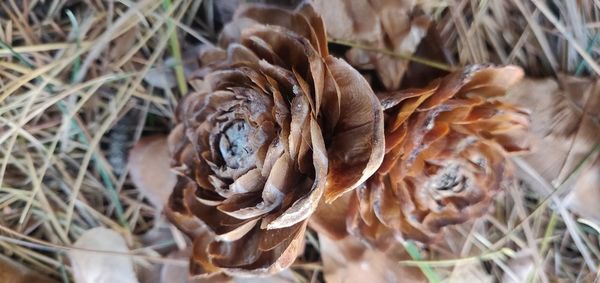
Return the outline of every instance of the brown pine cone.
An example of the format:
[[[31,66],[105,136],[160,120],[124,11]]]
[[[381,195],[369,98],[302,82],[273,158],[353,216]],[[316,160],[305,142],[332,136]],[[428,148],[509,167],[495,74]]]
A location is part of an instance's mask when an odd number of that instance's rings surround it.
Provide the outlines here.
[[[310,5],[303,5],[293,11],[266,6],[250,5],[239,10],[220,38],[221,48],[205,49],[200,57],[201,67],[190,82],[195,90],[181,101],[177,110],[178,123],[169,136],[169,145],[174,168],[179,174],[177,183],[167,206],[167,213],[171,221],[193,239],[194,252],[191,258],[191,275],[208,274],[221,271],[231,274],[256,274],[273,273],[289,266],[294,260],[301,246],[308,217],[313,213],[322,196],[329,201],[358,186],[377,170],[383,159],[384,146],[383,113],[378,99],[362,76],[345,62],[328,55],[327,42],[322,21]],[[215,240],[200,231],[205,224],[216,234]]]
[[[386,151],[384,161],[378,171],[354,192],[350,200],[347,227],[350,233],[377,245],[390,239],[411,239],[429,243],[440,237],[440,230],[445,226],[462,223],[470,219],[481,216],[488,208],[497,192],[514,184],[515,178],[507,153],[523,151],[525,147],[511,134],[518,130],[527,128],[529,121],[528,112],[497,100],[505,93],[507,88],[519,80],[524,74],[519,67],[495,67],[478,65],[433,81],[427,88],[388,93],[381,101],[384,108],[385,121]]]

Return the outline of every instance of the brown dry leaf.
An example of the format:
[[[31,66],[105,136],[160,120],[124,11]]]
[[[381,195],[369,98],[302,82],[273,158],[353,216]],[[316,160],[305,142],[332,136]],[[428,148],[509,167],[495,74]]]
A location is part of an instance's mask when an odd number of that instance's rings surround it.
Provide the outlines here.
[[[401,54],[413,54],[422,39],[426,34],[430,23],[429,18],[414,11],[415,1],[407,0],[379,0],[375,1],[353,0],[313,0],[317,10],[321,12],[326,25],[328,35],[332,38],[359,44],[374,48],[388,50]],[[346,55],[349,62],[354,66],[360,69],[375,69],[384,86],[389,90],[394,90],[398,89],[409,62],[405,60],[400,60],[391,56],[358,48],[352,48]]]
[[[378,42],[383,33],[382,27],[379,23],[380,19],[377,16],[376,10],[368,1],[336,0],[313,0],[316,10],[320,11],[327,27],[327,33],[332,37],[338,39],[354,40],[362,42]]]
[[[175,174],[170,170],[170,159],[168,151],[166,137],[163,136],[142,137],[130,152],[128,164],[130,174],[132,181],[141,193],[160,211],[166,202],[175,184],[176,180]]]
[[[116,282],[125,283],[139,283],[134,271],[132,259],[128,256],[103,253],[98,253],[76,250],[80,249],[96,250],[121,253],[127,253],[129,250],[123,237],[116,232],[110,229],[102,227],[98,227],[85,231],[74,244],[75,249],[68,252],[71,263],[74,278],[76,283],[112,283]]]
[[[570,210],[589,220],[591,220],[600,225],[600,209],[598,209],[598,205],[600,202],[600,191],[599,187],[600,181],[600,156],[597,156],[593,164],[584,169],[574,185],[574,189],[569,193],[565,199],[565,203]]]
[[[111,61],[116,60],[130,51],[132,47],[135,43],[136,37],[137,32],[138,34],[138,26],[136,25],[115,39],[112,44],[109,55],[109,58]]]
[[[562,182],[575,167],[592,149],[600,140],[600,113],[596,110],[600,108],[600,83],[594,80],[564,76],[560,76],[558,81],[551,79],[525,79],[510,89],[506,97],[508,101],[521,105],[531,111],[531,132],[538,143],[535,150],[524,158],[544,177],[555,184]]]
[[[402,266],[397,262],[408,259],[407,254],[385,253],[375,249],[369,249],[358,241],[351,237],[335,241],[328,238],[320,234],[320,248],[323,265],[323,271],[326,283],[353,283],[376,282],[380,283],[427,282],[419,269],[415,267]]]
[[[452,55],[448,54],[440,37],[439,32],[435,25],[430,25],[426,35],[421,41],[413,54],[415,57],[426,58],[434,62],[438,62],[452,66],[454,61]],[[424,64],[421,62],[411,61],[407,67],[407,70],[402,80],[401,89],[410,88],[420,88],[425,87],[427,83],[448,74],[449,72],[440,68]]]
[[[46,276],[43,276],[22,264],[2,255],[0,258],[0,282],[21,283],[29,283],[33,282],[40,283],[52,283],[57,281],[51,279]]]
[[[592,150],[600,141],[600,82],[596,80],[564,76],[559,76],[558,82],[550,78],[541,80],[527,79],[511,88],[506,98],[512,102],[518,103],[531,110],[531,133],[537,144],[532,152],[524,158],[538,173],[555,186],[563,182],[576,167]],[[600,216],[596,207],[600,200],[600,193],[597,186],[600,175],[599,157],[591,157],[597,160],[583,170],[581,175],[571,184],[572,188],[566,200],[569,208],[587,218],[598,221]]]
[[[469,263],[462,264],[458,263],[453,269],[453,271],[446,282],[449,283],[475,282],[482,283],[491,283],[495,282],[493,276],[486,272],[481,264],[477,264]]]

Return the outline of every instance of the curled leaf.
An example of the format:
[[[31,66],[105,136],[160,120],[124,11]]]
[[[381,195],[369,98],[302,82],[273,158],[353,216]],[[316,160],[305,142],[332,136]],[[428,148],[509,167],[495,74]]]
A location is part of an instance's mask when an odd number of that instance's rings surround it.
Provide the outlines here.
[[[600,191],[597,186],[600,182],[600,156],[597,156],[595,161],[590,166],[586,167],[578,177],[571,191],[564,200],[570,210],[589,220],[593,221],[598,224],[600,224],[600,212],[597,208],[597,205],[600,200]]]
[[[141,193],[160,211],[167,201],[175,184],[176,180],[175,174],[173,174],[170,168],[170,159],[167,146],[167,141],[165,136],[155,136],[143,138],[139,141],[130,152],[129,157],[128,166],[132,181]]]
[[[600,83],[596,80],[572,77],[561,75],[558,80],[550,79],[527,79],[511,88],[507,95],[507,101],[519,104],[531,109],[531,137],[535,139],[537,149],[523,158],[538,170],[541,175],[551,182],[558,183],[562,182],[591,151],[600,141],[600,119],[596,110],[600,105]],[[552,151],[552,155],[545,154]]]
[[[134,272],[132,259],[125,255],[118,255],[106,253],[96,253],[84,250],[95,250],[120,253],[128,253],[129,250],[123,237],[111,229],[101,227],[97,227],[84,232],[74,244],[74,248],[85,249],[80,251],[76,249],[69,251],[69,255],[73,271],[73,275],[76,283],[110,283],[114,282],[131,283],[137,283],[138,281]]]
[[[568,208],[585,218],[600,223],[600,215],[595,205],[600,199],[597,188],[597,184],[600,179],[600,167],[597,154],[589,156],[600,141],[600,117],[597,110],[600,106],[600,82],[597,80],[560,75],[557,81],[551,78],[541,79],[527,79],[511,88],[507,97],[508,101],[519,103],[531,109],[532,124],[531,138],[536,140],[535,150],[523,157],[535,170],[549,182],[557,185],[564,182],[569,175],[586,157],[590,160],[568,185],[571,189],[565,199]]]

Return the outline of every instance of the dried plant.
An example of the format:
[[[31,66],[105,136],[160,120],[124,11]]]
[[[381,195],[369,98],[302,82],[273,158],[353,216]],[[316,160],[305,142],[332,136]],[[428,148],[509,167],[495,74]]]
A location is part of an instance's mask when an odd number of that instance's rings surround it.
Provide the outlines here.
[[[300,0],[186,0],[94,1],[72,0],[34,1],[0,0],[0,202],[2,215],[0,248],[5,281],[77,281],[78,261],[109,255],[97,243],[85,248],[73,242],[99,225],[121,234],[128,247],[118,254],[131,255],[140,282],[152,282],[142,271],[160,272],[160,282],[264,282],[285,275],[284,282],[347,282],[416,280],[404,271],[406,267],[433,282],[456,282],[494,280],[502,282],[591,282],[598,279],[599,241],[598,189],[599,161],[597,94],[598,90],[598,27],[600,0],[514,1],[312,0],[325,23],[331,55],[342,56],[363,74],[374,89],[398,90],[398,86],[422,87],[441,74],[419,65],[451,71],[473,63],[518,64],[530,77],[511,89],[520,105],[530,108],[534,152],[514,160],[521,183],[494,198],[494,212],[459,225],[448,225],[434,233],[429,245],[415,246],[409,241],[402,243],[413,260],[390,256],[390,251],[403,252],[402,244],[383,251],[368,247],[347,236],[347,207],[365,208],[364,202],[375,177],[390,180],[390,174],[372,177],[359,191],[350,190],[328,204],[322,196],[311,222],[319,234],[303,233],[307,240],[292,267],[272,277],[244,278],[222,274],[202,279],[187,277],[190,254],[194,275],[208,267],[221,268],[212,264],[218,253],[206,254],[213,242],[227,242],[211,231],[200,236],[201,229],[193,230],[194,247],[159,215],[178,178],[172,175],[166,140],[146,138],[169,130],[166,125],[184,124],[181,105],[177,114],[174,106],[191,85],[199,92],[214,92],[205,86],[214,72],[242,68],[231,45],[240,45],[268,63],[275,62],[257,50],[262,42],[242,36],[259,23],[276,23],[313,42],[312,31],[306,33],[290,28],[303,19],[290,12],[274,9],[265,17],[238,14],[217,42],[219,31],[230,22],[240,2],[274,3],[292,8]],[[310,116],[316,119],[331,170],[332,129],[324,127],[331,119],[322,102],[318,111],[308,94]],[[257,218],[262,223],[280,215],[304,194],[290,185],[280,206]],[[413,237],[378,220],[379,210],[374,201],[372,219],[384,240]],[[170,210],[181,229],[203,225],[203,218]],[[504,159],[506,137],[473,135],[476,142],[493,145]],[[112,270],[114,264],[131,269],[129,264],[107,260],[83,270],[88,278],[96,270]],[[317,86],[311,72],[272,63],[305,80],[310,89]],[[280,91],[288,107],[293,101],[294,87],[267,82]],[[361,211],[349,218],[354,236],[366,237],[352,225],[364,226]],[[242,248],[229,244],[241,259],[253,250],[248,240]],[[404,102],[388,107],[382,119],[391,119]],[[302,127],[299,149],[313,142]],[[127,152],[142,136],[144,141],[131,151],[128,168],[123,167]],[[279,264],[291,262],[296,255],[290,252],[290,258],[271,259]],[[317,170],[300,175],[315,183]],[[404,124],[410,128],[412,117],[428,111],[413,111]],[[400,158],[393,166],[408,169],[412,168]],[[277,230],[286,240],[300,235]],[[314,168],[311,146],[306,164]],[[518,149],[524,147],[519,139],[510,137]],[[350,242],[356,244],[360,253],[347,249]],[[68,259],[72,253],[81,252],[81,259]],[[313,47],[328,64],[322,48]],[[279,54],[282,64],[294,58]],[[195,69],[194,78],[186,84],[186,77]],[[384,104],[395,94],[381,95]],[[217,218],[220,212],[211,207],[209,213]],[[199,60],[188,59],[202,49]],[[252,49],[247,46],[251,40],[260,44]],[[191,96],[184,103],[198,105]],[[472,206],[485,207],[488,199]],[[373,237],[374,244],[389,243]],[[260,256],[275,255],[260,249]],[[231,223],[218,221],[218,229]],[[414,193],[429,191],[423,186]],[[233,197],[221,197],[224,204]],[[363,170],[362,179],[372,170]],[[421,40],[430,19],[426,37]],[[35,278],[20,279],[34,273]]]
[[[178,123],[171,133],[168,142],[178,180],[170,199],[167,212],[173,222],[194,240],[194,252],[191,258],[191,272],[195,275],[223,271],[228,274],[275,273],[291,265],[302,246],[307,219],[316,208],[322,196],[331,201],[365,181],[379,166],[383,158],[383,113],[379,102],[365,79],[345,62],[329,55],[323,22],[310,5],[301,5],[294,12],[269,6],[251,5],[238,10],[232,23],[226,26],[220,38],[221,47],[204,49],[200,57],[201,67],[190,80],[195,89],[180,102],[177,113]],[[205,224],[216,234],[215,240],[197,230]]]

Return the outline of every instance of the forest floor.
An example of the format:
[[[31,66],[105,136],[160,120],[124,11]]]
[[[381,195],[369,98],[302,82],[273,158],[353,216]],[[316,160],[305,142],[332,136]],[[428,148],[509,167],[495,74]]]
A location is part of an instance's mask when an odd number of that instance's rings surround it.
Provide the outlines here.
[[[185,74],[194,63],[186,60],[192,57],[198,45],[215,43],[226,14],[237,1],[203,0],[113,0],[2,0],[0,6],[0,253],[38,272],[68,282],[72,277],[67,252],[74,249],[72,244],[84,231],[97,226],[108,227],[122,235],[133,252],[146,261],[159,257],[156,246],[173,245],[173,238],[148,246],[145,235],[160,219],[160,213],[147,199],[147,194],[132,185],[128,172],[128,151],[141,137],[167,133],[174,121],[174,109],[179,97],[186,92]],[[545,145],[555,143],[568,144],[566,151],[552,147],[536,149],[549,169],[532,166],[534,157],[515,160],[523,181],[519,187],[502,194],[495,203],[495,210],[479,220],[452,228],[443,248],[423,250],[417,265],[447,282],[460,282],[464,273],[481,282],[592,282],[599,279],[600,247],[599,209],[600,132],[596,132],[600,111],[578,103],[600,96],[597,80],[600,70],[600,2],[596,0],[511,0],[421,0],[416,4],[433,19],[437,35],[453,61],[445,64],[456,67],[479,63],[514,64],[522,67],[533,86],[523,87],[525,92],[552,92],[573,103],[575,110],[553,113],[561,121],[572,121],[570,129],[545,136]],[[311,231],[307,235],[307,251],[317,254],[305,255],[291,267],[298,280],[308,282],[322,280],[318,238]],[[399,60],[422,61],[432,59],[397,53]],[[551,124],[541,126],[562,129],[563,124]],[[549,98],[542,95],[532,100]]]

